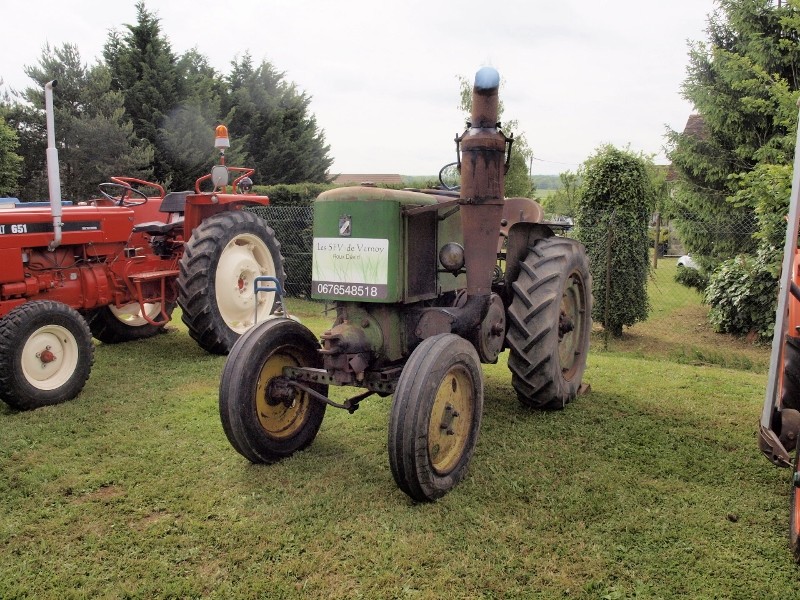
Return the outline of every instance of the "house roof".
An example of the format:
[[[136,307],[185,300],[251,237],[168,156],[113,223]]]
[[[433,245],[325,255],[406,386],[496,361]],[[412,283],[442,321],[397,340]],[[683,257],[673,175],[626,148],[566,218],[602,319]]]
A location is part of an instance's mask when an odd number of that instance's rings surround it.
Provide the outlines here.
[[[353,184],[359,184],[367,182],[378,184],[403,184],[402,176],[398,174],[340,174],[333,179],[333,183],[338,185]]]
[[[683,131],[683,134],[699,140],[708,140],[708,129],[702,116],[698,114],[691,114],[688,118]],[[666,179],[669,183],[678,180],[680,177],[677,171],[671,163],[669,167]]]
[[[708,130],[702,116],[698,114],[693,114],[689,116],[683,132],[683,133],[701,140],[707,139],[708,135]]]

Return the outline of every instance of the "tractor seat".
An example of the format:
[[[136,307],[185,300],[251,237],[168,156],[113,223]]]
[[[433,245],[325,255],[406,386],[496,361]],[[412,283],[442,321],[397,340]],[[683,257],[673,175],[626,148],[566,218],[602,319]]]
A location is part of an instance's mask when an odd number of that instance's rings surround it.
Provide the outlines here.
[[[166,213],[184,213],[185,211],[186,197],[193,192],[189,191],[182,191],[180,192],[170,192],[165,195],[161,203],[159,211]]]
[[[181,218],[180,220],[167,223],[156,221],[140,223],[133,226],[132,232],[141,232],[153,235],[166,235],[178,226],[182,225],[183,219]]]
[[[180,192],[170,192],[166,194],[162,200],[159,210],[160,212],[169,213],[168,222],[153,221],[138,224],[133,227],[133,232],[142,232],[151,235],[166,235],[178,226],[182,225],[183,221],[183,214],[185,210],[186,197],[193,192],[189,191],[182,191]]]

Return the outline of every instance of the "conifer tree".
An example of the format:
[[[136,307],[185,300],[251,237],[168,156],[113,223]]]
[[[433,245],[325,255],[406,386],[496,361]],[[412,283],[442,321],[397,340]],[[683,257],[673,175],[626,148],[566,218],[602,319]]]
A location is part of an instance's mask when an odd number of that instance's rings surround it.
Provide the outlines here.
[[[769,0],[719,0],[719,10],[709,18],[708,41],[693,44],[690,51],[688,73],[682,89],[683,96],[693,104],[697,113],[684,132],[670,131],[671,160],[681,176],[675,190],[675,214],[685,245],[696,255],[712,265],[741,252],[755,253],[756,241],[747,236],[757,228],[755,212],[758,196],[747,193],[748,175],[759,165],[790,163],[793,152],[797,110],[795,106],[800,73],[800,46],[797,41],[800,19],[798,0],[791,0],[779,7]]]
[[[18,178],[19,178],[22,159],[16,152],[18,145],[16,133],[12,128],[7,125],[4,119],[0,116],[0,196],[6,196],[16,192]]]

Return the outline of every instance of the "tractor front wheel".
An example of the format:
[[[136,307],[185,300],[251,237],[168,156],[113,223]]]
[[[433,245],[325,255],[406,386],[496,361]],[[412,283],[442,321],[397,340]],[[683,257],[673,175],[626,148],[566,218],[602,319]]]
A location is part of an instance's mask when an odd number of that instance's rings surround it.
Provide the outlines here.
[[[167,322],[160,323],[162,319],[160,302],[145,304],[145,315],[160,324],[155,325],[147,321],[138,302],[132,302],[118,308],[112,305],[99,308],[91,312],[87,318],[89,326],[93,337],[104,343],[113,344],[148,338],[156,335]],[[166,307],[166,315],[171,315],[175,307],[175,303],[168,303]]]
[[[508,365],[512,373],[512,384],[521,403],[527,407],[560,409],[577,395],[586,364],[591,328],[591,279],[588,262],[583,245],[562,236],[536,240],[520,267],[519,276],[512,285],[513,295],[508,315],[509,321],[507,343],[510,348]]]
[[[325,413],[326,404],[314,399],[306,392],[291,386],[283,373],[284,367],[309,367],[318,368],[322,366],[318,340],[304,325],[287,318],[277,318],[265,321],[250,329],[236,342],[227,359],[221,378],[219,394],[219,409],[223,428],[230,443],[238,452],[253,463],[273,463],[307,447],[317,435]],[[309,384],[317,392],[327,396],[327,385]]]
[[[180,260],[179,291],[178,303],[182,309],[182,320],[187,325],[190,334],[204,350],[218,354],[227,354],[238,338],[256,322],[267,318],[274,311],[275,295],[272,291],[255,296],[254,279],[259,276],[277,277],[283,285],[285,277],[280,245],[272,229],[261,219],[251,212],[235,210],[216,214],[204,220],[195,230],[186,246],[184,254]]]
[[[479,357],[474,347],[466,340],[454,334],[440,334],[424,340],[412,353],[402,372],[394,395],[389,422],[388,451],[392,474],[401,490],[417,501],[432,501],[442,496],[458,484],[465,476],[478,439],[483,407],[483,384]]]
[[[19,306],[0,319],[0,398],[13,408],[27,410],[64,402],[78,396],[89,376],[93,362],[93,347],[90,330],[82,316],[68,305],[51,301],[32,301]]]

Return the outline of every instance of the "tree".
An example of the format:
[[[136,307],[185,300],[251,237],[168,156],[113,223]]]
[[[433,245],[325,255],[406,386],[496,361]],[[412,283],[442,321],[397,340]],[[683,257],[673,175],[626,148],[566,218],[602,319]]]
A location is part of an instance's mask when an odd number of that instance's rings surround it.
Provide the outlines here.
[[[587,247],[593,279],[593,292],[594,296],[593,319],[602,324],[611,335],[618,337],[622,335],[623,326],[630,326],[647,318],[649,308],[646,283],[649,272],[648,247],[648,223],[653,204],[654,193],[649,171],[651,163],[642,157],[605,145],[585,162],[582,174],[583,183],[577,217],[576,236]]]
[[[557,215],[572,217],[576,215],[578,205],[580,198],[580,180],[577,173],[571,171],[567,171],[559,174],[559,178],[561,185],[554,193],[544,199],[543,206],[547,214],[552,216]]]
[[[709,18],[707,43],[694,43],[690,50],[688,73],[682,89],[683,96],[694,104],[697,114],[682,133],[670,131],[670,157],[680,176],[675,189],[675,215],[684,243],[692,253],[712,265],[741,252],[754,254],[757,242],[746,237],[757,228],[754,196],[745,192],[750,181],[744,176],[761,164],[788,164],[793,152],[800,57],[798,0],[776,7],[768,0],[719,0],[719,10]]]
[[[138,23],[125,25],[128,33],[122,34],[117,31],[111,31],[102,53],[111,72],[111,85],[113,90],[124,93],[124,106],[132,121],[136,136],[149,142],[154,149],[154,175],[161,182],[172,184],[176,174],[173,164],[174,138],[164,134],[168,116],[179,110],[181,102],[185,97],[184,85],[178,66],[178,59],[171,49],[169,41],[161,33],[159,18],[145,8],[144,2],[140,1],[136,4]],[[179,187],[185,187],[186,182],[180,181]]]
[[[81,199],[96,195],[97,184],[108,180],[113,174],[148,179],[152,178],[153,147],[145,140],[138,139],[135,135],[133,125],[125,110],[123,95],[110,90],[111,77],[108,68],[103,65],[96,65],[87,72],[83,101],[87,109],[81,112],[73,122],[72,127],[73,139],[72,146],[65,152],[63,161],[68,169],[69,176],[64,182],[65,194],[72,198]]]
[[[11,127],[7,125],[4,119],[0,116],[0,196],[6,196],[15,192],[17,187],[17,182],[20,174],[22,159],[16,152],[18,145],[16,133]]]
[[[135,138],[132,125],[125,113],[122,94],[110,90],[111,78],[107,68],[100,63],[88,69],[82,62],[76,45],[66,44],[55,48],[45,46],[37,65],[25,67],[25,73],[36,83],[16,96],[16,100],[4,108],[9,122],[19,134],[21,155],[24,161],[23,177],[19,180],[21,196],[26,199],[46,199],[48,193],[45,158],[46,132],[44,112],[44,84],[52,80],[58,80],[54,93],[54,113],[56,145],[59,155],[62,194],[66,199],[81,200],[96,194],[97,184],[108,180],[111,175],[127,175],[137,177],[149,177],[153,151],[148,144]]]
[[[180,74],[185,95],[178,105],[169,111],[163,120],[159,135],[162,147],[169,159],[173,189],[192,189],[197,178],[209,172],[217,158],[212,145],[212,134],[216,126],[225,119],[221,117],[223,103],[228,91],[223,78],[208,64],[208,60],[194,49],[186,53],[178,60],[177,67]],[[231,149],[226,150],[228,164],[239,165],[250,163],[242,149],[242,141],[233,137]]]
[[[333,161],[329,155],[330,147],[325,142],[324,132],[318,128],[315,117],[309,113],[310,97],[298,90],[295,84],[286,81],[283,73],[276,70],[273,65],[265,61],[255,68],[249,54],[245,54],[242,58],[233,62],[229,77],[230,95],[227,100],[228,114],[227,120],[231,135],[242,140],[244,150],[250,158],[250,165],[256,168],[255,181],[259,184],[314,182],[320,183],[327,181],[329,168]]]
[[[503,132],[509,137],[513,136],[512,151],[508,170],[505,176],[505,196],[510,197],[533,197],[535,189],[528,166],[532,156],[532,151],[523,132],[519,131],[518,121],[511,119],[503,121],[504,106],[501,99],[498,106],[498,119],[501,123]],[[459,108],[469,117],[472,110],[472,84],[466,77],[458,76],[460,88],[460,101]]]
[[[719,10],[709,19],[708,42],[692,45],[688,74],[683,86],[683,96],[693,102],[698,113],[683,133],[670,132],[672,147],[670,155],[681,177],[676,188],[674,208],[684,243],[705,265],[718,268],[710,277],[706,297],[710,305],[712,322],[719,331],[738,334],[758,333],[763,339],[771,336],[789,196],[791,165],[797,126],[796,102],[800,85],[800,1],[792,0],[776,6],[769,0],[719,0]]]

